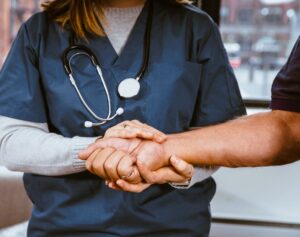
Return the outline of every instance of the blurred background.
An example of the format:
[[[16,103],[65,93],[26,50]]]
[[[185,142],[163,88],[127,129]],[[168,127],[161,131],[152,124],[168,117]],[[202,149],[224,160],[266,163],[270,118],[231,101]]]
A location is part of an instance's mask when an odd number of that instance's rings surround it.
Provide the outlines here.
[[[237,77],[243,98],[250,114],[268,110],[271,93],[271,85],[277,73],[286,61],[289,54],[300,33],[300,0],[202,0],[194,3],[209,13],[220,26],[220,30],[229,59]],[[276,167],[253,169],[222,169],[214,175],[218,186],[218,190],[212,204],[213,223],[211,237],[218,237],[300,237],[300,162],[282,167]],[[20,223],[28,218],[31,206],[23,190],[21,179],[21,174],[10,172],[0,166],[0,237],[25,236],[24,231],[26,224],[20,226],[12,232],[8,232],[7,227]],[[21,24],[35,12],[40,10],[40,0],[0,0],[0,69]]]

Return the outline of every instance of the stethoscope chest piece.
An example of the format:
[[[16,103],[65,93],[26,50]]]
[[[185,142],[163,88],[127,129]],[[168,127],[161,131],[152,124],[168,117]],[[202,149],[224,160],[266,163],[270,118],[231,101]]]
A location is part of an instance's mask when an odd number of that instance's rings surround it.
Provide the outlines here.
[[[135,97],[139,93],[140,89],[140,84],[138,80],[133,78],[127,78],[120,83],[118,87],[118,92],[121,97],[127,99]]]

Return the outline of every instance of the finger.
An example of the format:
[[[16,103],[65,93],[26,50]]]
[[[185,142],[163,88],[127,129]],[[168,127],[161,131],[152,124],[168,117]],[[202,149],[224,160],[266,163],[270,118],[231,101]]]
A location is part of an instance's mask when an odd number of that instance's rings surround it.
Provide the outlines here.
[[[137,184],[142,182],[143,181],[142,177],[141,177],[137,167],[135,166],[134,165],[132,173],[128,176],[126,177],[122,177],[122,179],[129,183],[133,184]]]
[[[155,128],[145,123],[141,123],[141,122],[137,120],[133,120],[132,123],[138,126],[144,127],[143,128],[148,130],[148,131],[153,133],[154,134],[153,139],[155,141],[159,143],[161,143],[165,141],[166,139],[167,141],[167,135]]]
[[[102,149],[98,149],[94,151],[89,157],[86,161],[85,164],[86,168],[90,173],[95,174],[92,168],[92,164],[97,155],[101,150]]]
[[[105,162],[112,153],[115,152],[115,149],[110,147],[108,148],[102,149],[97,155],[95,159],[93,160],[91,170],[92,168],[93,173],[102,178],[108,180],[106,179],[110,179],[109,178],[106,173],[104,168],[104,164]]]
[[[136,161],[136,159],[135,157],[128,154],[124,155],[118,164],[117,170],[119,177],[120,177],[124,178],[129,177],[133,174],[134,170],[134,165]]]
[[[84,150],[79,153],[79,158],[83,160],[86,160],[96,149],[101,148],[105,148],[104,143],[101,142],[101,139],[98,140],[98,141],[92,144],[91,144]]]
[[[104,166],[104,170],[110,181],[115,181],[119,179],[120,179],[119,174],[118,176],[117,168],[120,161],[126,154],[125,152],[120,150],[116,150],[108,157],[104,163],[103,168]]]
[[[128,151],[132,146],[133,150],[141,141],[138,139],[134,139],[128,140],[117,138],[112,138],[108,139],[104,138],[106,139],[100,139],[98,140],[94,143],[89,146],[88,147],[88,148],[83,151],[79,153],[80,158],[83,159],[87,159],[88,156],[95,150],[99,148],[102,148],[113,147],[118,150]]]
[[[155,184],[153,183],[160,184],[168,183],[172,182],[177,183],[182,183],[187,181],[191,178],[184,175],[182,175],[170,166],[161,168],[155,171],[152,171],[142,164],[139,164],[138,166],[140,173],[142,177],[146,182],[146,183]]]
[[[170,161],[170,163],[177,172],[178,173],[183,176],[187,178],[192,178],[194,172],[194,168],[193,165],[190,164],[179,158],[175,156],[171,156]]]
[[[141,162],[139,162],[137,163],[139,172],[141,176],[145,181],[145,182],[149,184],[156,183],[156,179],[157,180],[155,176],[155,172],[150,170],[148,167]]]
[[[112,189],[119,191],[123,191],[117,184],[113,182],[109,182],[107,186]]]
[[[160,184],[169,183],[184,183],[189,180],[191,179],[178,173],[171,167],[164,167],[156,171],[154,171],[154,174],[153,174],[155,178],[154,183]]]
[[[124,191],[129,192],[140,193],[145,190],[151,186],[151,184],[139,183],[141,184],[131,184],[123,180],[118,180],[116,183],[119,187],[120,188]]]
[[[125,121],[107,130],[105,134],[105,137],[110,137],[129,138],[133,138],[137,137],[150,140],[153,140],[160,143],[166,140],[168,138],[165,134],[154,128],[137,120],[132,120],[134,121]]]
[[[137,138],[137,137],[149,140],[151,140],[154,138],[155,134],[150,131],[149,131],[144,128],[138,127],[134,125],[128,125],[124,128],[125,127],[116,128],[109,130],[105,135],[106,139],[108,137],[115,137],[127,139],[132,138]]]

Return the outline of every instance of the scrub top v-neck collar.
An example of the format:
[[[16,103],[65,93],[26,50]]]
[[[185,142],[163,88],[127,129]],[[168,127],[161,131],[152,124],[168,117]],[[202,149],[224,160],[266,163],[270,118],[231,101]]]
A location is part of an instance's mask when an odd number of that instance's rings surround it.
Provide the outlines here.
[[[145,4],[133,27],[131,32],[125,45],[119,55],[116,52],[112,44],[107,36],[100,38],[98,42],[100,41],[100,48],[98,56],[100,62],[100,66],[106,68],[120,68],[127,71],[132,71],[136,70],[136,74],[137,73],[143,61],[144,42],[144,38],[147,22],[149,11],[149,0]],[[93,47],[97,47],[98,43]],[[137,75],[132,75],[133,77]]]

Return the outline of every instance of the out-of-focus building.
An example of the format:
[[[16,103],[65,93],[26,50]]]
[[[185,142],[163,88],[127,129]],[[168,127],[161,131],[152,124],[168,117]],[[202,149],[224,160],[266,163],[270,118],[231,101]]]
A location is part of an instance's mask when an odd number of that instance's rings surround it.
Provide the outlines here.
[[[290,44],[295,41],[295,35],[300,35],[300,28],[297,32],[297,26],[295,26],[295,20],[300,11],[300,0],[222,0],[221,21],[221,27],[223,39],[226,43],[236,43],[240,45],[241,49],[241,56],[243,61],[247,62],[254,54],[266,52],[276,57],[286,57],[290,50]]]
[[[40,0],[0,0],[0,23],[1,21],[0,28],[0,69],[3,62],[9,50],[11,44],[16,35],[21,24],[31,16],[32,14],[40,9]]]

